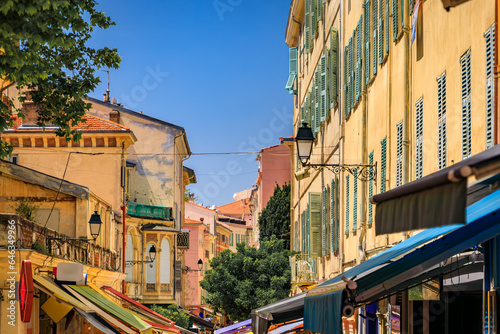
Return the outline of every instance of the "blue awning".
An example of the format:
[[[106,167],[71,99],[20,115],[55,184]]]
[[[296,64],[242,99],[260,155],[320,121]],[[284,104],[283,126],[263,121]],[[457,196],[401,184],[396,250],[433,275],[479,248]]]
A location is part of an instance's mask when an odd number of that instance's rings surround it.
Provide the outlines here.
[[[242,321],[229,326],[223,327],[225,328],[217,329],[214,334],[233,333],[246,332],[251,331],[252,319],[247,319],[249,320]]]
[[[304,302],[304,329],[314,332],[327,334],[341,332],[342,291],[347,284],[341,279],[353,280],[357,285],[355,293],[357,302],[370,302],[374,296],[380,296],[381,291],[385,291],[393,285],[431,269],[442,261],[473,246],[488,240],[500,234],[500,190],[467,207],[467,225],[460,227],[456,225],[444,226],[425,230],[415,236],[368,260],[309,291]]]

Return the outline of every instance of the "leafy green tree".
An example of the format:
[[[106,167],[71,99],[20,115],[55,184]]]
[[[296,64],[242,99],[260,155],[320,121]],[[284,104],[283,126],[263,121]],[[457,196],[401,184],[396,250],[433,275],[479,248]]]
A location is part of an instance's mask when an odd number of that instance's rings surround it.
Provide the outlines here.
[[[289,263],[289,257],[292,253],[284,247],[284,241],[273,236],[267,240],[263,241],[258,249],[246,246],[245,243],[238,243],[236,254],[227,249],[218,256],[210,260],[211,269],[206,272],[200,286],[208,292],[208,302],[216,311],[220,311],[232,320],[244,320],[250,317],[251,310],[287,297],[290,292],[291,269]]]
[[[160,305],[154,304],[149,308],[154,311],[175,322],[176,325],[185,328],[189,328],[189,315],[184,312],[185,311],[180,310],[177,304],[172,304],[165,307]]]
[[[25,116],[13,103],[16,98],[21,103],[31,99],[37,107],[39,114],[37,124],[43,127],[47,124],[59,126],[56,135],[77,141],[81,138],[81,133],[71,129],[71,125],[76,125],[91,105],[81,100],[96,88],[100,80],[94,73],[101,68],[117,68],[121,60],[116,50],[105,47],[99,49],[91,48],[87,44],[95,28],[106,29],[114,24],[109,17],[96,9],[97,2],[93,0],[5,0],[0,2],[0,96],[4,96],[4,90],[15,84],[20,96],[0,99],[0,134],[13,125],[12,116],[16,111],[21,118]],[[11,155],[12,149],[6,142],[0,141],[0,157]]]
[[[194,193],[190,191],[191,190],[187,188],[186,187],[184,196],[185,202],[188,202],[196,204],[197,203],[199,198]]]
[[[281,187],[277,184],[266,206],[259,217],[259,238],[261,241],[273,235],[284,241],[286,249],[290,249],[290,184],[285,184]]]

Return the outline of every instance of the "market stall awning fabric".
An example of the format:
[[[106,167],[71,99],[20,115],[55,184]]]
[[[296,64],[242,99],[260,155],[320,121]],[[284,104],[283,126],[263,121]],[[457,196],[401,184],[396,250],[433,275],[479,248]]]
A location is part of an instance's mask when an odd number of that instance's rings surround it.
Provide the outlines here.
[[[309,291],[304,303],[304,329],[314,332],[329,334],[341,332],[341,312],[344,301],[342,295],[342,289],[346,287],[346,280],[353,280],[358,287],[353,291],[356,303],[364,303],[372,301],[391,292],[391,288],[397,286],[402,289],[401,282],[407,281],[416,276],[422,275],[452,256],[467,250],[496,236],[500,235],[500,190],[467,207],[467,225],[458,228],[454,226],[444,226],[426,230],[375,257],[370,259],[315,288]]]
[[[121,332],[117,330],[108,323],[98,315],[94,313],[86,313],[76,309],[77,312],[86,320],[93,326],[102,332],[106,334],[121,334]]]
[[[247,319],[249,320],[242,321],[229,326],[223,327],[225,328],[217,329],[214,334],[231,334],[240,333],[242,334],[251,331],[252,319]]]
[[[272,324],[276,324],[295,320],[303,318],[305,292],[267,305],[252,311],[252,330],[254,334],[259,334],[266,333],[271,323]]]

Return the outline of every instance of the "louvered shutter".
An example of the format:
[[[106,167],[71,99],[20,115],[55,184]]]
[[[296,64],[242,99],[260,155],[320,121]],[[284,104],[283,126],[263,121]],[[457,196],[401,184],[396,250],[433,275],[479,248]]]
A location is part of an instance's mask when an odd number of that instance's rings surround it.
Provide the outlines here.
[[[354,79],[353,75],[354,71],[353,66],[353,50],[354,52],[353,43],[354,45],[352,36],[349,40],[349,46],[348,50],[349,54],[349,78],[348,85],[349,85],[348,89],[349,99],[348,113],[350,116],[352,105],[353,107],[353,88],[354,84],[353,83]]]
[[[311,211],[310,207],[310,203],[308,203],[307,206],[307,210],[306,219],[307,223],[306,228],[306,250],[308,255],[311,255],[311,230],[310,228],[311,224],[310,215]]]
[[[363,64],[365,71],[365,85],[369,85],[368,84],[371,78],[371,73],[370,66],[371,68],[370,54],[371,56],[370,49],[370,27],[371,29],[370,22],[370,1],[368,0],[365,3],[364,15],[365,19],[364,29],[365,49],[364,59]]]
[[[305,30],[304,36],[305,34],[305,46],[306,52],[310,52],[311,46],[311,31],[310,16],[311,2],[314,0],[305,0],[305,18],[304,20]]]
[[[337,250],[337,233],[338,235],[337,224],[336,216],[337,214],[336,205],[337,187],[336,180],[332,178],[331,183],[330,206],[331,207],[330,212],[330,239],[331,251],[334,252]]]
[[[379,9],[379,24],[377,34],[378,32],[378,64],[381,65],[383,60],[384,50],[384,33],[385,29],[384,24],[384,11],[385,9],[384,4],[384,0],[380,0]],[[389,0],[385,0],[386,3]]]
[[[385,37],[386,43],[385,50],[385,54],[388,54],[389,52],[389,39],[390,41],[389,34],[389,28],[390,6],[389,1],[391,0],[385,0],[386,2],[386,6],[385,25]],[[394,1],[396,0],[392,0]]]
[[[300,125],[305,122],[305,116],[306,118],[305,111],[305,101],[301,106],[300,108],[301,112],[301,119],[300,123],[301,123]]]
[[[358,180],[357,178],[358,168],[355,168],[353,174],[353,224],[352,229],[354,232],[357,228],[358,214],[357,216],[358,210]]]
[[[321,55],[320,62],[320,115],[321,113],[320,118],[321,122],[322,122],[326,121],[327,115],[327,109],[329,108],[327,105],[327,62],[326,55]]]
[[[386,190],[386,170],[387,160],[386,162],[387,156],[387,138],[384,138],[381,142],[381,173],[380,193],[384,193]]]
[[[398,36],[398,28],[399,30],[398,21],[398,14],[399,16],[398,7],[398,0],[392,0],[392,17],[393,37],[393,41],[397,41],[396,40]]]
[[[178,260],[174,261],[174,277],[175,291],[178,292],[182,291],[182,261],[176,261]]]
[[[415,165],[416,179],[423,177],[423,98],[420,98],[416,103],[416,167]]]
[[[327,226],[326,222],[327,218],[327,207],[328,203],[327,198],[327,190],[325,186],[322,191],[322,214],[321,218],[322,222],[322,254],[324,257],[327,253],[327,246],[326,248],[327,241],[326,243],[327,237]]]
[[[462,159],[468,158],[471,154],[471,68],[471,62],[470,49],[460,58],[461,70],[461,90],[462,120]]]
[[[489,148],[493,146],[494,142],[494,130],[495,132],[494,123],[495,106],[494,95],[494,85],[493,74],[494,64],[495,42],[495,27],[494,25],[488,29],[484,35],[485,36],[486,58],[486,147]]]
[[[338,86],[337,88],[338,82],[338,30],[332,27],[330,35],[330,95],[330,108],[334,108],[337,103],[338,95]]]
[[[377,71],[378,49],[378,27],[379,23],[378,12],[378,0],[373,0],[372,9],[372,22],[373,28],[372,26],[373,34],[373,60],[372,69],[373,75],[377,75]]]
[[[446,110],[446,72],[437,78],[438,86],[438,169],[446,168],[447,163],[447,141]]]
[[[313,126],[312,121],[313,123],[313,117],[312,119],[313,111],[312,113],[313,107],[313,96],[310,90],[308,93],[306,103],[307,101],[306,116],[306,120],[309,126],[311,127]]]
[[[345,233],[348,234],[349,232],[349,222],[350,216],[349,197],[349,186],[350,188],[349,179],[349,175],[346,175],[345,179],[346,185],[345,183],[346,193],[345,206],[346,204],[345,211]]]
[[[297,47],[293,47],[289,49],[289,76],[285,87],[290,93],[291,94],[295,94],[297,91],[295,83],[298,71],[297,67],[298,63],[298,49]]]
[[[317,12],[316,1],[318,0],[312,0],[311,3],[311,7],[310,11],[311,15],[311,50],[314,46],[314,39],[315,41],[318,26],[317,17]]]
[[[309,196],[310,220],[310,237],[311,245],[310,243],[311,256],[322,256],[322,250],[321,239],[322,241],[321,232],[321,193],[311,193],[310,191]]]
[[[317,21],[320,21],[322,17],[322,0],[316,0],[317,17]]]
[[[373,205],[370,200],[370,199],[373,195],[373,183],[374,183],[373,179],[370,179],[368,189],[368,223],[372,223],[373,221]],[[369,164],[372,165],[374,164],[374,152],[372,151],[369,155]],[[373,167],[370,167],[370,172],[372,176],[374,171]]]
[[[314,114],[315,119],[314,124],[314,129],[315,137],[318,137],[316,136],[320,129],[320,77],[320,73],[318,69],[315,70],[314,79],[314,107],[315,105]]]
[[[344,61],[343,59],[344,67],[344,119],[347,119],[349,104],[349,90],[348,92],[349,87],[348,83],[349,81],[349,77],[348,70],[349,72],[348,65],[348,49],[347,45],[344,49]]]
[[[361,28],[363,15],[361,15],[361,17],[359,21],[358,22],[356,30],[356,76],[355,74],[356,82],[356,96],[355,100],[358,102],[361,96],[361,81],[362,75],[361,71],[362,53],[362,30]]]
[[[396,159],[397,164],[396,173],[396,186],[398,186],[402,185],[402,175],[403,169],[402,171],[403,163],[403,123],[401,120],[397,125],[397,139],[396,154],[397,152]]]
[[[306,232],[307,223],[306,216],[307,210],[304,210],[301,215],[301,234],[302,250],[302,254],[308,254],[308,252],[306,246]]]

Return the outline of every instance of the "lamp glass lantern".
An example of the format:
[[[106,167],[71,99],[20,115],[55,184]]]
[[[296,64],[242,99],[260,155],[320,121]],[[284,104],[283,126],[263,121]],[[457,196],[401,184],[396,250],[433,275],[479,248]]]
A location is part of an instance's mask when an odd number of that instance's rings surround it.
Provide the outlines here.
[[[314,136],[312,131],[308,124],[304,122],[302,126],[298,128],[297,134],[295,138],[297,147],[297,152],[299,159],[304,166],[310,158],[312,150],[313,140],[314,142]]]
[[[199,261],[197,263],[199,271],[202,271],[203,267],[203,262],[200,258]]]
[[[96,210],[89,220],[90,232],[94,240],[99,236],[101,228],[102,223],[101,218],[97,211]]]
[[[152,263],[155,260],[156,256],[156,249],[154,245],[152,245],[149,250],[149,256]]]

